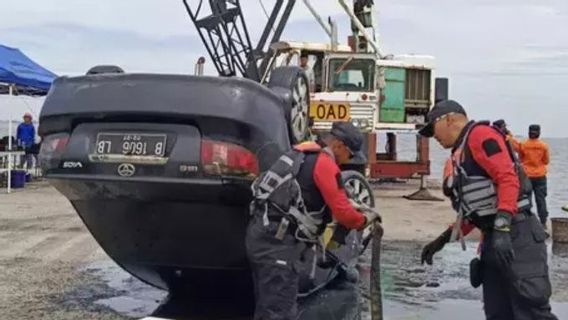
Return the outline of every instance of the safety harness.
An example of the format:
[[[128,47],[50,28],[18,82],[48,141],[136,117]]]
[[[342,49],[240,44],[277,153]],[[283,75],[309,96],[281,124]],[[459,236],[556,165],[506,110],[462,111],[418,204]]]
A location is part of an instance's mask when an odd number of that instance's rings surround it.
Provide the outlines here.
[[[325,263],[326,255],[326,249],[324,244],[323,231],[326,204],[319,211],[309,211],[305,204],[300,185],[296,179],[307,153],[330,152],[316,145],[312,148],[307,150],[293,150],[281,156],[272,166],[269,170],[261,174],[252,184],[253,201],[251,203],[251,214],[261,214],[265,228],[269,223],[270,208],[276,210],[282,217],[275,238],[282,240],[288,228],[289,220],[293,221],[297,227],[294,233],[295,238],[299,241],[311,244],[314,252],[310,277],[315,278],[317,262],[317,252],[319,248],[322,252],[322,257]]]
[[[448,175],[444,182],[446,190],[450,190],[453,204],[457,213],[457,217],[450,240],[455,241],[459,235],[462,245],[465,251],[465,243],[461,227],[465,219],[473,222],[478,219],[488,218],[496,215],[498,211],[498,196],[495,184],[489,177],[481,175],[468,175],[463,165],[465,158],[465,153],[469,136],[473,129],[479,125],[488,125],[488,122],[479,122],[471,125],[465,134],[459,147],[455,149],[450,159],[446,164],[445,175]],[[507,145],[508,151],[514,164],[515,170],[519,178],[520,186],[520,190],[517,204],[519,212],[526,210],[531,208],[530,197],[530,189],[527,191],[527,178],[519,161],[515,155],[511,147]]]
[[[306,151],[293,150],[281,156],[269,170],[261,174],[253,183],[251,187],[254,199],[251,205],[255,210],[251,210],[252,213],[261,211],[264,224],[268,226],[269,220],[269,208],[273,208],[283,216],[290,219],[296,223],[297,227],[295,232],[295,236],[299,241],[316,243],[321,235],[325,212],[325,204],[319,211],[308,211],[303,198],[301,188],[296,178],[307,153],[320,153],[323,149],[319,148]]]

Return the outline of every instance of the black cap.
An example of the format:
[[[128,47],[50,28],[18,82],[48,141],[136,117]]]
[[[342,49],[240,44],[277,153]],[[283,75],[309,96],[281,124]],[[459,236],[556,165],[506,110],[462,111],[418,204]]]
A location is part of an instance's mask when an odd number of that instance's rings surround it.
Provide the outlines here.
[[[540,133],[541,129],[540,125],[536,124],[533,124],[529,126],[529,132],[531,132]]]
[[[362,145],[363,141],[363,137],[359,130],[350,122],[342,121],[340,122],[334,122],[331,129],[330,134],[336,138],[344,143],[351,152],[355,154],[361,150]]]
[[[432,137],[434,134],[434,125],[438,118],[447,114],[453,113],[462,114],[467,116],[465,109],[457,102],[453,100],[444,100],[435,104],[433,108],[429,112],[427,116],[427,122],[426,126],[422,128],[419,132],[419,134],[425,137]]]
[[[502,119],[498,119],[500,120],[497,120],[493,122],[493,126],[495,126],[501,128],[505,127],[506,126],[506,122]]]
[[[539,138],[541,133],[541,129],[540,125],[536,124],[533,124],[529,126],[529,130],[528,132],[529,138],[534,139]]]

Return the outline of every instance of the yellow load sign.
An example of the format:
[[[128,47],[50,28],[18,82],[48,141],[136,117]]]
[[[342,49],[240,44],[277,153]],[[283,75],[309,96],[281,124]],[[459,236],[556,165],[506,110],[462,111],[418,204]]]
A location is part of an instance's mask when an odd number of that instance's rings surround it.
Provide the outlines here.
[[[350,119],[350,108],[351,106],[347,103],[342,103],[312,102],[310,105],[310,117],[317,121],[346,121]]]

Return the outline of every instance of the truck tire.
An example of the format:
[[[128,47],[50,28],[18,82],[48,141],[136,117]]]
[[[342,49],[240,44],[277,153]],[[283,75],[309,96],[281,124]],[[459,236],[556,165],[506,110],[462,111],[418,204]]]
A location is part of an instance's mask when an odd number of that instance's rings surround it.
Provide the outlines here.
[[[280,93],[285,92],[286,96],[284,98],[285,102],[284,111],[288,125],[288,131],[291,144],[297,144],[309,139],[309,114],[310,98],[308,78],[301,68],[288,66],[286,67],[280,67],[273,70],[270,75],[270,79],[268,83],[269,88]]]

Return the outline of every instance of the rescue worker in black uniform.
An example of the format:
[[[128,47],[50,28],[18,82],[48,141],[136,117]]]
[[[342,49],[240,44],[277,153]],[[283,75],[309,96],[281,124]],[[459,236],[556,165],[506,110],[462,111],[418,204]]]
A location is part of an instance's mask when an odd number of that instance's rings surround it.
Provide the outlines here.
[[[433,255],[442,249],[445,244],[459,238],[463,242],[463,237],[475,228],[482,230],[481,259],[474,259],[471,264],[471,281],[474,288],[483,285],[483,297],[486,320],[539,320],[558,319],[552,314],[550,305],[551,287],[548,271],[544,229],[532,212],[529,199],[530,185],[503,132],[485,122],[469,121],[463,107],[455,101],[447,100],[437,103],[428,114],[428,124],[419,132],[422,136],[433,137],[446,149],[452,149],[452,155],[446,164],[444,172],[444,193],[449,196],[458,215],[456,223],[445,231],[435,240],[424,247],[422,254],[422,263],[432,264]]]
[[[380,217],[373,212],[362,213],[351,204],[344,189],[338,164],[348,163],[355,153],[361,151],[362,137],[357,128],[348,122],[335,122],[332,127],[330,134],[325,140],[325,148],[314,142],[301,143],[284,155],[266,172],[262,173],[252,186],[254,199],[251,205],[252,218],[247,230],[246,241],[247,252],[253,274],[256,300],[255,320],[297,319],[297,298],[299,282],[297,267],[304,250],[318,245],[326,226],[333,218],[345,228],[361,230]]]

